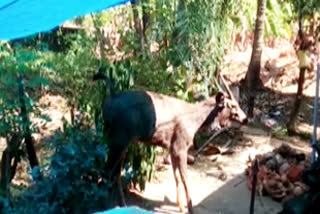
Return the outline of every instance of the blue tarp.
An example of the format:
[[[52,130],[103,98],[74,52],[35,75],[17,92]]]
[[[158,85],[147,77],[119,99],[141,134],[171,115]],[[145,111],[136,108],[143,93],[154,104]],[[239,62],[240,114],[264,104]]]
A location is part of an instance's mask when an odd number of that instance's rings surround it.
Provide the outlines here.
[[[110,210],[99,212],[93,213],[96,214],[153,214],[153,212],[147,211],[138,207],[134,206],[131,207],[117,208]]]
[[[37,33],[51,30],[67,20],[93,12],[98,12],[105,9],[129,2],[131,0],[0,0],[0,40],[10,40],[25,37]]]

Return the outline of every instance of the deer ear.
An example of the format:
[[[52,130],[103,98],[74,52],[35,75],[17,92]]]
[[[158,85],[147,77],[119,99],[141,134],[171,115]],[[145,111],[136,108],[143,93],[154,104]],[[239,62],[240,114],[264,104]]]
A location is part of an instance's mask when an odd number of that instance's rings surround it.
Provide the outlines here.
[[[225,98],[223,93],[222,92],[218,92],[216,96],[216,104],[218,104],[223,103],[224,99]]]
[[[234,98],[235,98],[238,103],[240,99],[240,89],[238,85],[232,85],[230,88],[234,96]]]

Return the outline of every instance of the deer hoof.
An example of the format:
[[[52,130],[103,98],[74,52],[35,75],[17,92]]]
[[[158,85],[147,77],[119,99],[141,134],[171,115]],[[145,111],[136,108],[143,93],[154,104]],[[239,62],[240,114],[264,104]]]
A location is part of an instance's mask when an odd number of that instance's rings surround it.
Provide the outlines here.
[[[186,213],[185,210],[186,209],[182,206],[179,206],[179,212],[182,213]]]
[[[189,154],[188,153],[187,159],[187,163],[191,165],[195,163],[195,157]]]

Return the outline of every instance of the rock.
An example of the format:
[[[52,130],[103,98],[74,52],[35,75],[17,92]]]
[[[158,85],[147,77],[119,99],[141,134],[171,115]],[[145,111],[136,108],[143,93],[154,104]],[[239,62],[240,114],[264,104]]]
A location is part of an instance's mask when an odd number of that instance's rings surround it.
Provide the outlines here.
[[[304,192],[311,190],[310,189],[310,187],[304,183],[299,181],[297,182],[296,182],[293,184],[297,187],[300,187],[303,193]]]
[[[296,153],[295,152],[287,143],[283,143],[280,147],[275,150],[283,157],[286,158],[292,156],[292,153]]]
[[[263,121],[263,123],[266,127],[271,128],[278,126],[279,126],[279,122],[276,120],[272,118],[264,118]]]
[[[209,144],[201,153],[204,155],[208,156],[216,154],[220,154],[221,152],[221,150],[217,147],[211,144]]]
[[[302,166],[296,165],[292,165],[289,169],[287,173],[287,175],[288,179],[292,182],[300,181],[301,179],[302,174],[304,169]]]
[[[188,153],[187,159],[187,163],[191,165],[193,165],[195,162],[195,157],[189,154]]]
[[[278,166],[280,166],[284,163],[284,159],[283,158],[280,154],[276,154],[275,156],[275,160],[276,160]]]
[[[271,170],[275,170],[277,165],[277,163],[275,159],[273,158],[269,160],[265,163],[265,164],[267,168]]]
[[[279,173],[282,174],[287,172],[290,167],[291,166],[287,163],[289,162],[285,162],[281,164],[279,168]]]
[[[216,162],[219,158],[220,157],[216,155],[214,155],[210,157],[209,158],[211,162]]]
[[[227,180],[227,174],[225,172],[221,172],[219,176],[218,177],[219,179],[223,181]]]
[[[273,152],[269,152],[264,155],[263,154],[263,158],[266,160],[264,161],[267,161],[271,159],[275,156],[275,153]]]
[[[298,162],[303,161],[307,158],[306,157],[305,154],[301,153],[300,153],[296,155],[296,158]]]
[[[282,174],[281,174],[280,178],[283,183],[289,182],[288,181],[288,179],[286,174],[284,173]]]
[[[278,201],[282,200],[286,195],[286,190],[284,186],[283,185],[280,180],[274,178],[270,178],[270,180],[268,180],[264,181],[264,188],[269,195],[274,199]]]
[[[303,194],[304,191],[303,190],[300,186],[296,186],[294,189],[294,194],[295,196],[299,196],[299,195]]]

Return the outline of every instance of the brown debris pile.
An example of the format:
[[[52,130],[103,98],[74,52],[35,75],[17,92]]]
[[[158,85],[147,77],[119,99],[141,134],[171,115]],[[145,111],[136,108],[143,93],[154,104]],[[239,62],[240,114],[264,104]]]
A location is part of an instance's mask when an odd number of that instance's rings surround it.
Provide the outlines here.
[[[257,155],[256,158],[258,161],[257,184],[256,188],[257,192],[261,195],[267,195],[277,201],[285,201],[290,199],[296,196],[300,195],[308,190],[308,186],[302,182],[302,174],[304,170],[310,168],[310,161],[306,158],[305,154],[298,152],[287,144],[283,144],[279,147],[270,152],[263,155]],[[252,189],[253,173],[253,166],[254,160],[248,160],[248,166],[246,170],[247,180],[249,189]]]

